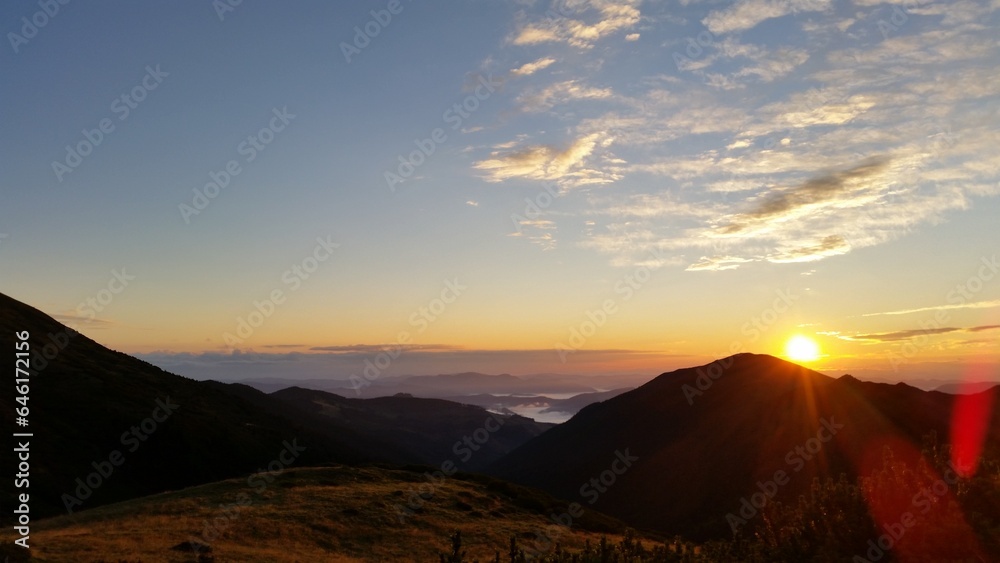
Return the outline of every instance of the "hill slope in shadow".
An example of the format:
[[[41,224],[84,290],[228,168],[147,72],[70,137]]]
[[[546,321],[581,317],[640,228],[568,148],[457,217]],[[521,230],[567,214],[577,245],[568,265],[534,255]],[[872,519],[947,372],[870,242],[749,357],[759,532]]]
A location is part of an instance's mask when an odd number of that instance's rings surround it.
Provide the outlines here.
[[[327,392],[294,387],[272,393],[271,397],[287,403],[299,412],[312,414],[328,425],[345,426],[374,439],[390,441],[420,463],[437,466],[451,459],[461,470],[478,470],[494,462],[517,447],[554,426],[514,414],[500,414],[488,412],[481,407],[439,399],[429,399],[400,396],[363,399],[351,399]]]
[[[732,537],[725,515],[740,511],[741,500],[767,487],[781,470],[786,477],[775,493],[776,500],[794,503],[799,494],[807,492],[814,479],[845,474],[851,479],[875,467],[886,444],[907,444],[919,451],[921,440],[932,432],[945,441],[950,425],[954,397],[943,393],[927,392],[902,384],[892,385],[861,382],[847,375],[838,380],[768,355],[740,354],[711,364],[667,373],[634,390],[586,408],[570,420],[522,446],[489,468],[489,472],[508,480],[539,487],[565,499],[592,501],[594,507],[636,526],[700,540]],[[988,422],[987,447],[995,447],[1000,441],[1000,416],[995,410]]]
[[[0,331],[8,350],[14,350],[16,334],[27,330],[32,351],[28,427],[18,428],[30,433],[30,497],[33,518],[79,510],[149,494],[240,476],[290,461],[299,466],[330,462],[347,463],[378,462],[440,464],[446,451],[467,432],[474,432],[490,414],[484,409],[440,401],[431,405],[420,399],[393,399],[391,407],[407,420],[408,429],[393,432],[386,405],[376,404],[370,410],[355,402],[354,411],[382,413],[384,421],[337,419],[317,413],[296,389],[276,398],[244,385],[200,382],[166,372],[139,359],[108,349],[36,309],[0,294]],[[517,417],[479,458],[479,463],[490,462],[548,427]],[[439,417],[424,424],[417,413],[439,409],[446,417],[460,412],[465,420],[446,434]],[[11,392],[0,394],[0,418],[7,429],[15,428],[15,398]],[[0,468],[14,476],[17,462],[11,447],[0,452]],[[16,492],[12,478],[0,481],[0,497],[11,503]],[[328,394],[327,401],[350,401]]]

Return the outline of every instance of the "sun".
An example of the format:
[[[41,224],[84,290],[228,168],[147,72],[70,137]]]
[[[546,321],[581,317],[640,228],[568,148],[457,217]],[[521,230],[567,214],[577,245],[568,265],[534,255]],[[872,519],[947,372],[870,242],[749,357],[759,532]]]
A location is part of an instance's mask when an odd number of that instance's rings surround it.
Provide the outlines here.
[[[820,350],[818,344],[812,339],[808,337],[800,335],[796,335],[788,340],[785,347],[785,354],[790,360],[802,362],[809,362],[817,360],[820,354]]]

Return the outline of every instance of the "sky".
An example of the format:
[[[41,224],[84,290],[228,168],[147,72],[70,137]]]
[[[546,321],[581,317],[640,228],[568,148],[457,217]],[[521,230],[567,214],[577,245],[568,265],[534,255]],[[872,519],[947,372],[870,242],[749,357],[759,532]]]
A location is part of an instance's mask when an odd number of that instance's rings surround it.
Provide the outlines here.
[[[4,34],[0,195],[0,291],[44,311],[110,348],[136,355],[180,374],[208,377],[324,377],[474,371],[497,373],[656,374],[745,351],[781,355],[793,334],[813,339],[821,356],[807,365],[826,373],[889,380],[1000,378],[1000,151],[999,1],[889,3],[872,0],[607,1],[593,0],[298,2],[220,1],[172,3],[3,2],[0,11]]]

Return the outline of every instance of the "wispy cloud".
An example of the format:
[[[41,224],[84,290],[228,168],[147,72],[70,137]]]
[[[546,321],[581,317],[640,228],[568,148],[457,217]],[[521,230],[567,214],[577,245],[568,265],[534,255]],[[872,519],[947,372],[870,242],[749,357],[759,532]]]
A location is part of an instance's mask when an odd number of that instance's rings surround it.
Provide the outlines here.
[[[692,72],[700,77],[711,87],[726,90],[744,88],[752,84],[772,82],[789,74],[809,60],[810,56],[809,51],[803,47],[782,46],[773,49],[761,45],[743,42],[731,36],[719,41],[712,41],[703,47],[707,53],[701,57],[675,59],[680,70]],[[738,67],[733,70],[734,63]]]
[[[588,86],[576,80],[569,80],[552,84],[538,91],[529,91],[519,96],[517,100],[524,111],[541,111],[550,109],[555,106],[582,100],[607,100],[613,96],[613,91],[609,88],[600,88]]]
[[[844,254],[850,251],[851,246],[841,235],[829,235],[820,240],[817,244],[806,246],[801,246],[789,248],[781,248],[776,252],[769,255],[766,260],[777,263],[806,262],[819,260],[828,257]]]
[[[539,246],[544,250],[552,250],[556,248],[557,242],[555,236],[555,232],[557,228],[556,223],[550,220],[542,219],[532,219],[524,218],[518,220],[518,230],[508,235],[515,237],[523,237],[532,243]]]
[[[852,335],[838,334],[837,338],[848,341],[865,342],[891,342],[911,339],[915,337],[949,333],[958,331],[962,329],[951,327],[943,327],[939,328],[919,329],[880,333],[860,334]]]
[[[52,317],[56,320],[69,326],[78,328],[85,327],[92,329],[106,329],[114,327],[118,324],[116,321],[109,319],[79,315],[74,313],[67,313],[65,314],[53,314]]]
[[[563,43],[582,49],[592,48],[597,41],[619,31],[626,30],[638,23],[640,19],[640,10],[633,5],[639,2],[616,2],[597,0],[590,1],[578,3],[573,7],[581,7],[580,14],[572,17],[547,17],[539,21],[522,25],[510,39],[512,44],[521,46],[548,43]]]
[[[790,48],[786,47],[754,58],[752,63],[732,73],[728,74],[706,72],[704,75],[709,84],[727,89],[739,88],[747,86],[746,78],[756,78],[759,82],[768,83],[785,76],[806,62],[809,58],[808,52],[804,49]]]
[[[548,67],[556,62],[556,59],[549,57],[545,57],[532,62],[526,63],[517,68],[512,70],[511,74],[518,76],[528,76],[533,74]]]
[[[626,198],[616,197],[596,197],[592,199],[594,206],[593,214],[622,218],[652,218],[675,217],[692,217],[705,219],[717,215],[719,209],[714,209],[712,205],[683,201],[673,193],[661,194],[635,194]]]
[[[761,262],[796,263],[828,259],[898,239],[923,226],[938,223],[976,205],[976,198],[1000,196],[1000,131],[994,126],[1000,75],[992,70],[1000,49],[985,18],[995,18],[1000,4],[956,3],[957,15],[936,4],[918,7],[919,15],[888,38],[868,35],[875,25],[862,14],[837,18],[830,0],[742,0],[726,5],[689,1],[683,7],[701,15],[676,21],[647,4],[634,24],[613,18],[608,2],[573,2],[574,14],[541,22],[522,18],[513,36],[522,48],[532,46],[534,61],[560,60],[560,74],[537,73],[519,83],[508,118],[521,119],[518,139],[473,162],[487,180],[556,180],[565,185],[602,184],[586,208],[565,208],[563,216],[605,216],[598,226],[586,229],[578,245],[607,255],[612,264],[628,264],[652,248],[669,249],[691,271],[730,269]],[[639,27],[644,19],[688,27],[663,43],[676,52],[668,70],[621,79],[622,73],[649,68],[639,60],[619,65],[623,57],[642,57],[623,41],[569,53],[559,43],[572,45],[574,21],[619,21],[590,34],[589,46],[612,32],[654,34]],[[780,22],[789,33],[765,38],[739,33],[800,12],[801,22]],[[568,145],[551,144],[556,126],[570,140]],[[830,21],[819,30],[816,21]]]
[[[799,12],[830,10],[832,3],[828,0],[739,0],[729,7],[712,12],[701,21],[713,34],[723,34],[748,30],[767,20]]]
[[[771,222],[783,222],[793,218],[800,218],[807,209],[825,205],[845,195],[850,196],[851,192],[866,190],[873,179],[877,177],[885,168],[889,159],[882,157],[875,157],[846,170],[835,172],[813,178],[800,185],[787,189],[778,188],[761,195],[761,202],[748,212],[736,215],[731,223],[720,228],[722,234],[737,234],[750,229],[768,228]]]
[[[729,256],[703,257],[699,261],[687,267],[686,270],[691,271],[721,271],[735,269],[741,264],[752,261],[744,258]]]
[[[538,180],[553,180],[575,185],[590,183],[606,183],[614,180],[614,176],[602,171],[586,167],[585,162],[599,144],[610,142],[606,139],[602,140],[598,134],[592,134],[574,140],[568,147],[562,149],[549,145],[536,145],[509,152],[497,151],[491,153],[490,158],[476,162],[474,168],[484,172],[488,181],[499,182],[512,178],[520,177]]]
[[[963,332],[972,333],[1000,329],[1000,325],[983,325],[967,328],[943,327],[920,329],[916,329],[882,333],[878,333],[847,335],[839,333],[827,333],[843,340],[862,342],[892,342],[906,340],[910,340],[918,337],[951,333],[958,332]]]
[[[349,345],[317,346],[311,347],[310,350],[316,352],[322,352],[342,354],[364,354],[381,352],[388,349],[401,350],[408,352],[420,352],[451,350],[457,350],[462,348],[459,346],[440,344],[397,344],[363,344]]]
[[[980,301],[930,306],[910,309],[862,314],[863,317],[867,317],[889,315],[903,315],[931,311],[935,311],[965,309],[978,309],[1000,307],[1000,300],[989,300],[985,301]]]

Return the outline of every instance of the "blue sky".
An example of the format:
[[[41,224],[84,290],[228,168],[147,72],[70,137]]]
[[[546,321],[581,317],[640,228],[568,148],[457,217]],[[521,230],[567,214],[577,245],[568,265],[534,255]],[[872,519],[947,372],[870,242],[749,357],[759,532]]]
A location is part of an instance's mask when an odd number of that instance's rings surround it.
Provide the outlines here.
[[[1000,287],[990,268],[998,249],[998,2],[832,2],[821,0],[655,1],[263,3],[247,0],[225,12],[210,4],[69,3],[49,17],[38,2],[9,2],[0,7],[7,45],[2,50],[3,154],[0,254],[2,291],[54,315],[104,344],[172,366],[218,364],[238,350],[264,360],[307,359],[312,373],[344,378],[385,345],[405,350],[386,372],[659,372],[727,355],[735,348],[778,354],[791,334],[805,333],[824,350],[814,368],[888,378],[953,377],[997,357]],[[197,199],[228,165],[238,171],[214,198]],[[97,145],[68,172],[67,149]]]

